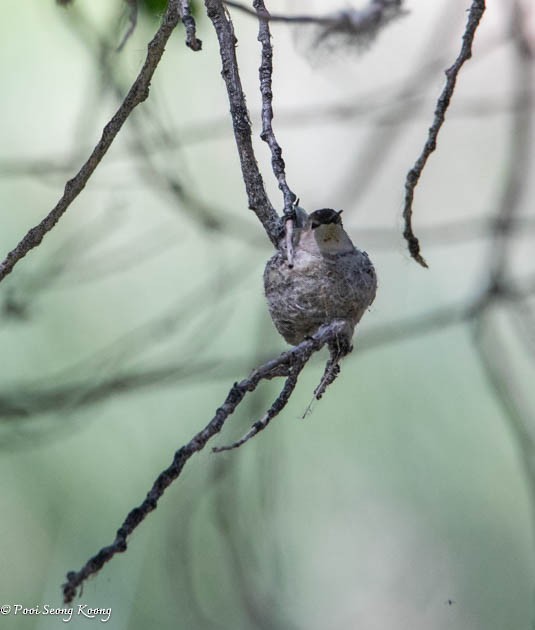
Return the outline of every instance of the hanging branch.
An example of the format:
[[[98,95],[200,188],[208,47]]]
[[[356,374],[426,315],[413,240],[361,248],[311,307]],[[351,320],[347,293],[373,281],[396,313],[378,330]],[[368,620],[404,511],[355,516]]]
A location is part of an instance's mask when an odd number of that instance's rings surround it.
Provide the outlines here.
[[[261,137],[263,141],[267,143],[270,149],[272,158],[271,162],[273,172],[278,182],[279,188],[283,192],[286,235],[286,248],[288,264],[293,267],[293,223],[294,203],[297,197],[290,189],[286,181],[285,164],[282,154],[282,150],[275,136],[272,125],[273,115],[273,108],[272,104],[273,96],[272,88],[273,58],[273,52],[269,22],[270,17],[263,0],[254,0],[253,5],[258,17],[259,27],[258,40],[261,44],[262,49],[261,56],[261,64],[259,68],[260,91],[262,98],[262,128]]]
[[[194,51],[200,51],[202,47],[202,41],[196,37],[196,23],[191,13],[190,4],[190,0],[180,0],[179,8],[182,22],[186,30],[186,45]]]
[[[421,265],[427,268],[427,264],[420,252],[419,239],[415,236],[412,225],[413,205],[414,192],[427,161],[430,155],[436,148],[437,137],[445,119],[445,115],[450,103],[455,87],[458,74],[462,66],[472,55],[472,46],[475,34],[485,9],[485,0],[473,0],[470,9],[466,27],[462,40],[461,50],[453,65],[445,71],[446,77],[446,83],[437,103],[434,115],[434,119],[428,133],[428,137],[421,153],[414,165],[407,175],[405,185],[405,200],[403,214],[405,225],[403,235],[407,242],[410,255]]]
[[[267,195],[252,144],[251,125],[241,82],[236,56],[235,47],[237,42],[232,23],[226,12],[221,0],[204,0],[208,16],[212,22],[218,38],[222,67],[222,74],[227,90],[234,133],[250,209],[254,211],[272,242],[276,247],[280,239],[280,220]]]

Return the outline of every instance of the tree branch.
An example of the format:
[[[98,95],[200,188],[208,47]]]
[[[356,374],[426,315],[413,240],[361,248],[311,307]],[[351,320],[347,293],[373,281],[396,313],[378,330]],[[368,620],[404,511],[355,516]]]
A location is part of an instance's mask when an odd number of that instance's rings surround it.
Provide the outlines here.
[[[156,509],[159,500],[167,488],[181,473],[187,461],[196,453],[202,450],[208,441],[215,435],[220,432],[229,416],[235,411],[248,392],[254,391],[261,381],[281,377],[288,377],[287,382],[279,396],[268,412],[274,418],[285,406],[294,387],[298,375],[313,354],[327,344],[334,344],[340,335],[344,333],[346,325],[344,321],[336,320],[331,323],[323,326],[310,338],[289,350],[284,352],[277,358],[269,361],[252,372],[249,377],[233,385],[222,406],[218,408],[212,420],[185,445],[175,452],[172,464],[158,476],[143,502],[129,513],[120,527],[112,544],[103,548],[78,571],[72,571],[67,574],[67,580],[63,587],[64,603],[71,602],[80,587],[86,579],[97,572],[118,553],[124,552],[127,548],[127,539],[146,517],[151,512]]]
[[[254,211],[264,228],[272,243],[276,246],[280,240],[281,230],[280,220],[266,193],[262,177],[257,164],[252,144],[251,125],[241,82],[236,56],[235,47],[237,42],[230,17],[226,13],[221,0],[204,0],[208,16],[212,22],[218,38],[222,65],[222,74],[227,90],[235,138],[250,209]]]
[[[135,107],[147,99],[152,78],[163,54],[167,42],[179,20],[178,0],[169,0],[168,7],[159,28],[154,37],[148,45],[147,55],[142,68],[120,107],[104,128],[100,139],[87,160],[75,176],[66,183],[63,195],[56,205],[44,219],[36,226],[29,230],[25,236],[0,264],[0,282],[6,277],[26,254],[41,243],[46,234],[51,231],[72,203],[81,192],[106,153],[127,119]]]
[[[407,175],[405,185],[405,200],[403,214],[405,225],[403,235],[406,240],[410,254],[420,265],[427,268],[427,264],[420,252],[419,239],[415,236],[412,225],[413,205],[414,192],[430,154],[435,150],[438,134],[445,120],[445,115],[450,103],[455,87],[458,74],[462,66],[472,55],[472,45],[476,31],[485,10],[485,0],[472,0],[468,18],[463,38],[461,50],[453,65],[446,70],[446,83],[437,102],[432,125],[429,129],[427,140],[421,153],[414,165]]]
[[[272,157],[272,169],[283,195],[285,215],[291,213],[296,197],[287,184],[285,170],[285,163],[282,157],[282,150],[275,136],[272,125],[273,115],[272,101],[273,97],[272,86],[273,60],[273,51],[271,43],[271,35],[269,25],[269,14],[262,0],[254,0],[253,5],[258,15],[259,27],[258,40],[262,46],[261,64],[259,69],[260,89],[262,97],[262,130],[261,139],[268,144]]]
[[[275,418],[286,405],[297,384],[298,377],[304,367],[305,363],[300,361],[294,368],[290,370],[289,374],[281,391],[277,398],[262,418],[253,424],[251,428],[242,438],[228,446],[217,447],[213,447],[212,452],[218,453],[238,448],[261,431],[265,429],[273,418]]]
[[[196,37],[196,24],[190,9],[190,0],[180,0],[180,5],[179,7],[181,15],[181,19],[186,30],[186,45],[194,51],[200,51],[202,47],[202,41]]]
[[[273,60],[273,51],[271,43],[271,35],[269,25],[269,14],[262,0],[254,0],[253,5],[258,17],[259,23],[258,40],[262,45],[261,62],[259,69],[260,90],[262,98],[262,130],[261,137],[269,146],[272,157],[271,163],[273,172],[278,182],[279,188],[283,192],[286,235],[286,249],[288,264],[293,267],[293,212],[296,196],[290,189],[286,181],[285,164],[282,154],[282,150],[275,136],[272,125],[273,115],[272,101],[273,97],[272,86]]]

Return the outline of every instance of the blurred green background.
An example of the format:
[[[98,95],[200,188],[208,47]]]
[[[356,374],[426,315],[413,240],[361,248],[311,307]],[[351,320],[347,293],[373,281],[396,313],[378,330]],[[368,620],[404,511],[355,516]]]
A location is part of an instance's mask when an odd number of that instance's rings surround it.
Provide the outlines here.
[[[483,343],[502,377],[491,386],[469,323],[454,316],[437,321],[433,313],[463,312],[485,288],[496,245],[492,226],[511,165],[515,117],[524,116],[526,142],[532,155],[530,82],[518,80],[519,61],[510,27],[510,2],[490,3],[476,40],[474,57],[462,70],[450,113],[415,197],[415,223],[430,270],[423,270],[409,259],[400,233],[404,178],[424,143],[444,73],[458,53],[468,2],[410,0],[408,15],[387,27],[365,51],[344,42],[325,50],[310,50],[311,29],[273,24],[275,129],[284,152],[289,183],[306,209],[343,207],[346,226],[356,244],[369,252],[379,274],[378,298],[357,329],[354,353],[343,363],[341,375],[303,421],[302,417],[322,372],[323,353],[308,366],[288,407],[267,430],[236,452],[196,455],[130,541],[129,548],[87,583],[77,604],[113,608],[108,628],[363,630],[514,630],[534,627],[534,521],[531,435],[535,429],[534,371],[533,290],[523,301],[523,328],[505,299],[485,312]],[[210,420],[233,382],[286,347],[270,322],[262,293],[262,270],[272,250],[246,201],[233,139],[214,32],[200,5],[195,8],[203,52],[186,49],[182,26],[173,35],[153,81],[149,100],[136,110],[89,183],[58,225],[0,286],[0,499],[0,605],[60,606],[63,576],[111,542],[127,511],[141,502],[157,474],[171,462],[174,451]],[[129,23],[123,2],[78,0],[67,9],[48,2],[11,3],[0,19],[2,95],[0,102],[1,257],[56,204],[66,180],[78,170],[140,68],[162,9],[150,2],[121,53],[115,51]],[[255,20],[233,10],[241,71],[253,123],[258,160],[273,202],[282,207],[267,148],[259,139],[258,47]],[[533,274],[533,166],[524,158],[515,216],[526,223],[510,239],[505,265],[508,276],[518,280]],[[247,399],[213,443],[225,444],[242,435],[276,397],[278,383],[268,383]],[[43,630],[64,625],[60,617],[10,615],[0,618],[0,627]],[[276,12],[319,11],[326,3],[278,1],[267,7]],[[102,622],[74,615],[68,627],[95,627]],[[524,35],[535,37],[528,1]]]

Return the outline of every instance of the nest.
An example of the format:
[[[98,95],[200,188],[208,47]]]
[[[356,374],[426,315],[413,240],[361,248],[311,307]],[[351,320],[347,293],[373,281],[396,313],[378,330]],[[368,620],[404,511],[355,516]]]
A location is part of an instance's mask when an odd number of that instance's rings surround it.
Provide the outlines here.
[[[367,254],[355,248],[351,251],[337,254],[313,253],[296,247],[293,267],[288,266],[285,251],[278,251],[267,263],[264,274],[264,285],[270,313],[276,328],[288,343],[295,345],[314,334],[321,325],[337,320],[341,320],[347,323],[347,334],[349,343],[356,325],[375,298],[377,283],[374,268]]]

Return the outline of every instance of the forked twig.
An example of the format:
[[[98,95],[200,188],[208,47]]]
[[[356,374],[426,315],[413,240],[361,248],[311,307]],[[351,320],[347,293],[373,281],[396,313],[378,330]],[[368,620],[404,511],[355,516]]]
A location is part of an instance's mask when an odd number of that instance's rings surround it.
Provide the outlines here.
[[[126,551],[128,538],[150,512],[156,509],[159,500],[167,488],[181,473],[187,461],[196,453],[202,450],[211,438],[220,432],[229,416],[234,412],[247,393],[254,391],[261,381],[279,377],[287,377],[286,382],[281,393],[265,416],[266,422],[258,424],[253,435],[259,432],[285,407],[297,381],[297,377],[312,355],[325,345],[332,343],[343,334],[346,324],[342,321],[337,320],[329,324],[322,326],[313,336],[254,370],[249,377],[233,385],[224,402],[217,410],[211,421],[186,444],[176,451],[171,465],[158,476],[142,503],[128,514],[117,533],[113,543],[101,549],[96,555],[89,559],[79,571],[72,571],[67,574],[67,580],[63,586],[64,603],[71,602],[78,590],[89,577],[97,572],[118,553]]]
[[[297,384],[298,377],[305,365],[307,358],[304,362],[300,363],[292,368],[279,395],[270,408],[261,419],[254,423],[251,428],[242,438],[228,446],[217,447],[213,447],[212,452],[217,453],[230,450],[235,449],[241,446],[250,439],[266,428],[272,419],[275,418],[286,405]]]

